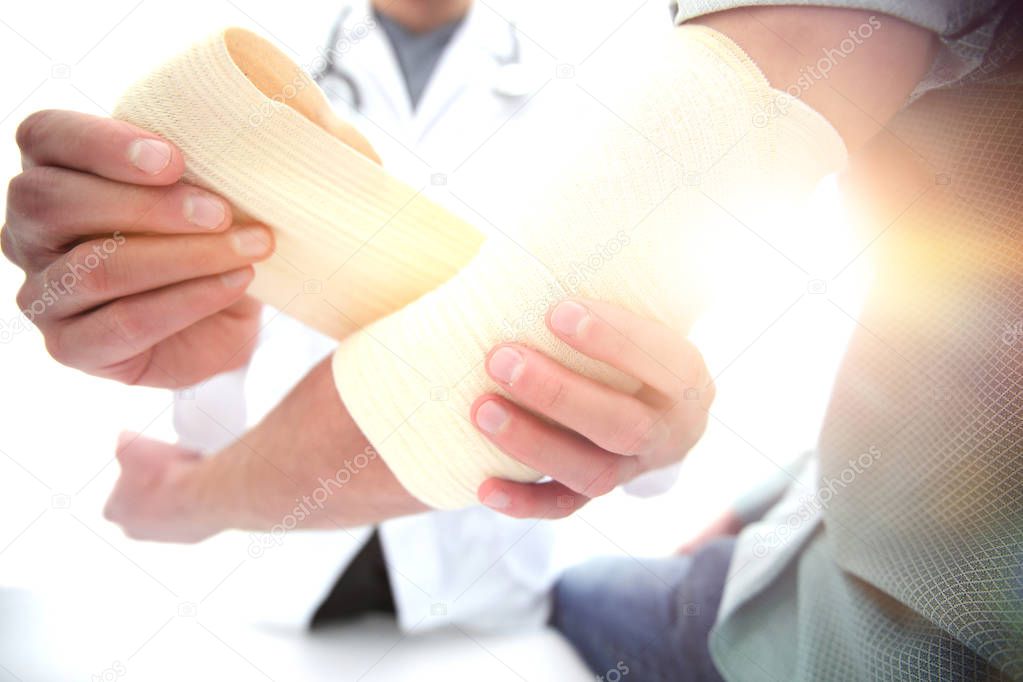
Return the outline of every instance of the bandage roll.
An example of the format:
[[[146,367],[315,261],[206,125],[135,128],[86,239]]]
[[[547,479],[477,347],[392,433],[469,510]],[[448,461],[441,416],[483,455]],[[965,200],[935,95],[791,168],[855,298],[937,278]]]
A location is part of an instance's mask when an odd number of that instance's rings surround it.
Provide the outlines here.
[[[506,189],[515,199],[499,210],[488,208],[508,229],[488,240],[476,258],[453,278],[410,305],[343,340],[333,359],[336,386],[350,413],[404,486],[434,508],[455,508],[475,503],[478,486],[489,476],[532,482],[540,475],[498,451],[470,422],[470,404],[485,392],[504,393],[485,373],[484,358],[496,343],[513,340],[538,349],[571,369],[623,391],[637,391],[635,380],[580,354],[553,337],[543,319],[549,306],[570,295],[608,301],[686,334],[700,306],[708,267],[728,267],[728,258],[709,264],[710,253],[721,254],[720,245],[709,246],[737,223],[767,239],[822,177],[845,162],[845,147],[834,129],[814,110],[771,86],[750,58],[725,36],[704,27],[683,26],[647,44],[589,82],[581,78],[574,105],[555,98],[549,117],[537,116],[537,128],[520,131],[508,148],[532,164]]]
[[[130,88],[115,107],[114,116],[162,136],[180,147],[186,163],[185,180],[215,192],[230,201],[238,221],[253,220],[273,229],[276,249],[271,259],[258,265],[249,293],[324,333],[339,339],[412,301],[450,278],[476,254],[484,238],[474,227],[430,201],[380,168],[370,144],[349,125],[335,117],[321,91],[303,70],[264,39],[244,29],[230,28],[176,56]]]

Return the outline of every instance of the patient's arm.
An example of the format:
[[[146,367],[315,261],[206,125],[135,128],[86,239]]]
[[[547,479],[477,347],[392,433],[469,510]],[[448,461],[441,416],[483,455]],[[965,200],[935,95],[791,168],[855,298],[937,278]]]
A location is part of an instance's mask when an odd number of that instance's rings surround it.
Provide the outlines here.
[[[127,535],[139,539],[179,542],[195,542],[225,529],[270,530],[276,529],[354,527],[424,510],[425,506],[406,493],[351,420],[334,387],[328,360],[317,365],[262,422],[223,450],[207,459],[179,447],[131,435],[123,435],[117,451],[122,473],[104,511],[107,518],[122,526]]]
[[[369,445],[338,398],[327,362],[320,364],[268,418],[240,441],[207,461],[185,468],[198,474],[175,476],[184,483],[172,487],[203,513],[221,519],[211,526],[202,526],[204,535],[224,527],[267,528],[280,521],[296,504],[296,498],[316,492],[320,477],[334,473],[346,457],[352,459]],[[931,34],[890,17],[881,17],[882,27],[833,68],[829,80],[815,83],[800,94],[804,100],[826,115],[850,148],[857,147],[899,108],[929,64],[935,48]],[[824,49],[838,45],[851,29],[871,20],[870,13],[829,9],[779,7],[724,12],[699,20],[730,36],[754,58],[774,86],[783,90],[798,79],[805,64],[813,64]],[[360,524],[423,509],[401,487],[379,456],[325,503],[323,512],[311,514],[303,521],[307,525]],[[123,519],[126,513],[118,511],[118,500],[136,497],[115,492],[111,505],[112,516]],[[510,495],[529,495],[520,486],[507,487]],[[606,463],[595,457],[593,473],[598,476]],[[538,470],[555,470],[534,459],[531,465]],[[540,457],[557,458],[558,452],[545,452]],[[482,367],[486,348],[475,361]],[[515,443],[519,455],[527,444]],[[468,410],[462,417],[472,427]],[[523,508],[514,500],[507,507]],[[376,446],[387,446],[385,436]],[[364,369],[372,376],[372,366]]]
[[[669,329],[598,301],[565,301],[546,318],[550,331],[582,354],[611,363],[645,385],[636,396],[619,393],[575,373],[531,349],[509,345],[500,348],[521,355],[523,366],[516,371],[491,352],[487,370],[506,386],[514,401],[492,394],[481,397],[472,408],[475,425],[511,457],[534,466],[553,479],[539,486],[492,480],[481,486],[480,498],[493,509],[515,517],[559,517],[569,515],[589,500],[646,472],[676,462],[702,435],[714,390],[699,351]],[[405,492],[353,422],[337,395],[328,362],[321,363],[256,427],[239,440],[208,459],[181,448],[126,433],[117,449],[122,472],[105,513],[134,538],[191,543],[228,528],[281,531],[295,527],[326,528],[365,525],[426,508]],[[660,418],[662,427],[653,432],[638,432],[644,441],[633,456],[621,454],[632,445],[638,423]],[[704,388],[682,401],[670,401],[665,396],[682,391],[686,385]],[[654,357],[670,351],[669,365],[663,365]],[[506,370],[516,375],[511,384],[501,378]]]
[[[750,232],[769,244],[784,237],[788,222],[822,177],[843,167],[847,141],[858,146],[877,124],[899,108],[926,69],[934,48],[930,34],[894,19],[857,11],[765,9],[748,22],[743,14],[708,18],[716,27],[685,25],[656,36],[631,52],[610,49],[580,66],[574,75],[581,95],[546,98],[540,94],[530,112],[550,114],[514,140],[524,158],[542,159],[524,178],[514,178],[514,203],[485,209],[505,234],[490,236],[477,258],[432,293],[343,340],[334,360],[335,381],[354,419],[404,486],[433,507],[454,508],[476,503],[480,483],[492,476],[527,483],[543,472],[507,456],[473,430],[464,416],[480,393],[507,391],[489,378],[477,360],[502,341],[531,347],[618,391],[632,393],[641,387],[610,365],[581,358],[549,334],[536,310],[568,294],[616,304],[685,335],[715,279],[707,270],[735,268],[732,252],[751,248]],[[802,63],[815,67],[819,80],[800,85]],[[814,65],[828,54],[833,85]]]
[[[850,151],[854,151],[879,132],[889,119],[903,107],[907,98],[927,72],[936,54],[938,43],[936,36],[925,29],[887,15],[855,9],[791,6],[765,7],[761,6],[728,10],[696,18],[691,21],[720,31],[739,44],[755,61],[775,88],[794,94],[826,117],[843,138]]]

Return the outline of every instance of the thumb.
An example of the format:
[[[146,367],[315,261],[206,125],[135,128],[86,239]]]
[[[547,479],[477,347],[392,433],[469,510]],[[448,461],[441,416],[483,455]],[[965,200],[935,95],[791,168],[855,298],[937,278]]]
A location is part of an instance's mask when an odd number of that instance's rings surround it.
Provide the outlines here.
[[[152,439],[130,431],[125,431],[118,435],[117,450],[117,458],[124,472],[146,477],[157,474],[163,470],[170,461],[199,458],[199,454],[176,445]]]

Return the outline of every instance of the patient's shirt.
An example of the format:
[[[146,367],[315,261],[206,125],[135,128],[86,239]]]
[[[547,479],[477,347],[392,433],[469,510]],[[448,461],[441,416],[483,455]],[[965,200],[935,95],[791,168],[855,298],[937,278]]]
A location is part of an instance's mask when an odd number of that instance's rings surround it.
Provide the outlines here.
[[[738,540],[711,646],[715,661],[726,680],[943,679],[1023,679],[1023,573],[1023,339],[1014,332],[1023,308],[1023,127],[1023,4],[1010,0],[827,0],[813,4],[862,9],[896,16],[929,29],[940,37],[940,51],[911,104],[894,117],[874,145],[853,157],[848,175],[877,273],[839,374],[818,445],[819,458],[764,521],[747,527]],[[774,1],[703,0],[679,5],[678,21],[740,5],[775,5]],[[862,40],[872,31],[869,21],[859,28]],[[893,158],[914,169],[894,168]]]

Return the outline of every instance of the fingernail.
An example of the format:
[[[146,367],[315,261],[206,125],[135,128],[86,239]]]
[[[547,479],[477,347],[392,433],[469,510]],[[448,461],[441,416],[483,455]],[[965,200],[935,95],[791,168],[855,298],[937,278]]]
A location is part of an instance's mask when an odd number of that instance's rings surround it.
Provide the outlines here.
[[[483,504],[492,509],[504,509],[508,507],[510,503],[510,497],[502,491],[498,490],[494,490],[483,499]]]
[[[132,142],[129,148],[128,155],[130,162],[137,168],[146,173],[155,175],[167,167],[171,159],[172,154],[170,146],[163,141],[150,138],[139,138]]]
[[[229,288],[237,288],[247,283],[251,276],[251,269],[246,267],[221,274],[222,283]]]
[[[218,227],[224,220],[226,213],[223,201],[203,194],[197,193],[187,196],[184,202],[184,213],[187,220],[198,226],[210,229]]]
[[[506,347],[502,347],[495,352],[491,357],[488,363],[488,368],[492,376],[496,379],[510,385],[519,378],[524,368],[524,360],[521,354],[512,348]]]
[[[233,235],[234,248],[238,254],[244,257],[257,257],[265,255],[270,251],[271,245],[271,238],[269,232],[264,228],[252,226],[238,229]]]
[[[507,421],[509,416],[506,410],[496,401],[490,400],[482,404],[477,408],[476,415],[476,422],[481,429],[490,434],[496,434],[504,425]]]
[[[589,314],[587,309],[581,305],[572,301],[564,301],[557,305],[551,314],[550,321],[552,327],[555,331],[567,336],[575,336],[581,333],[589,320]]]

